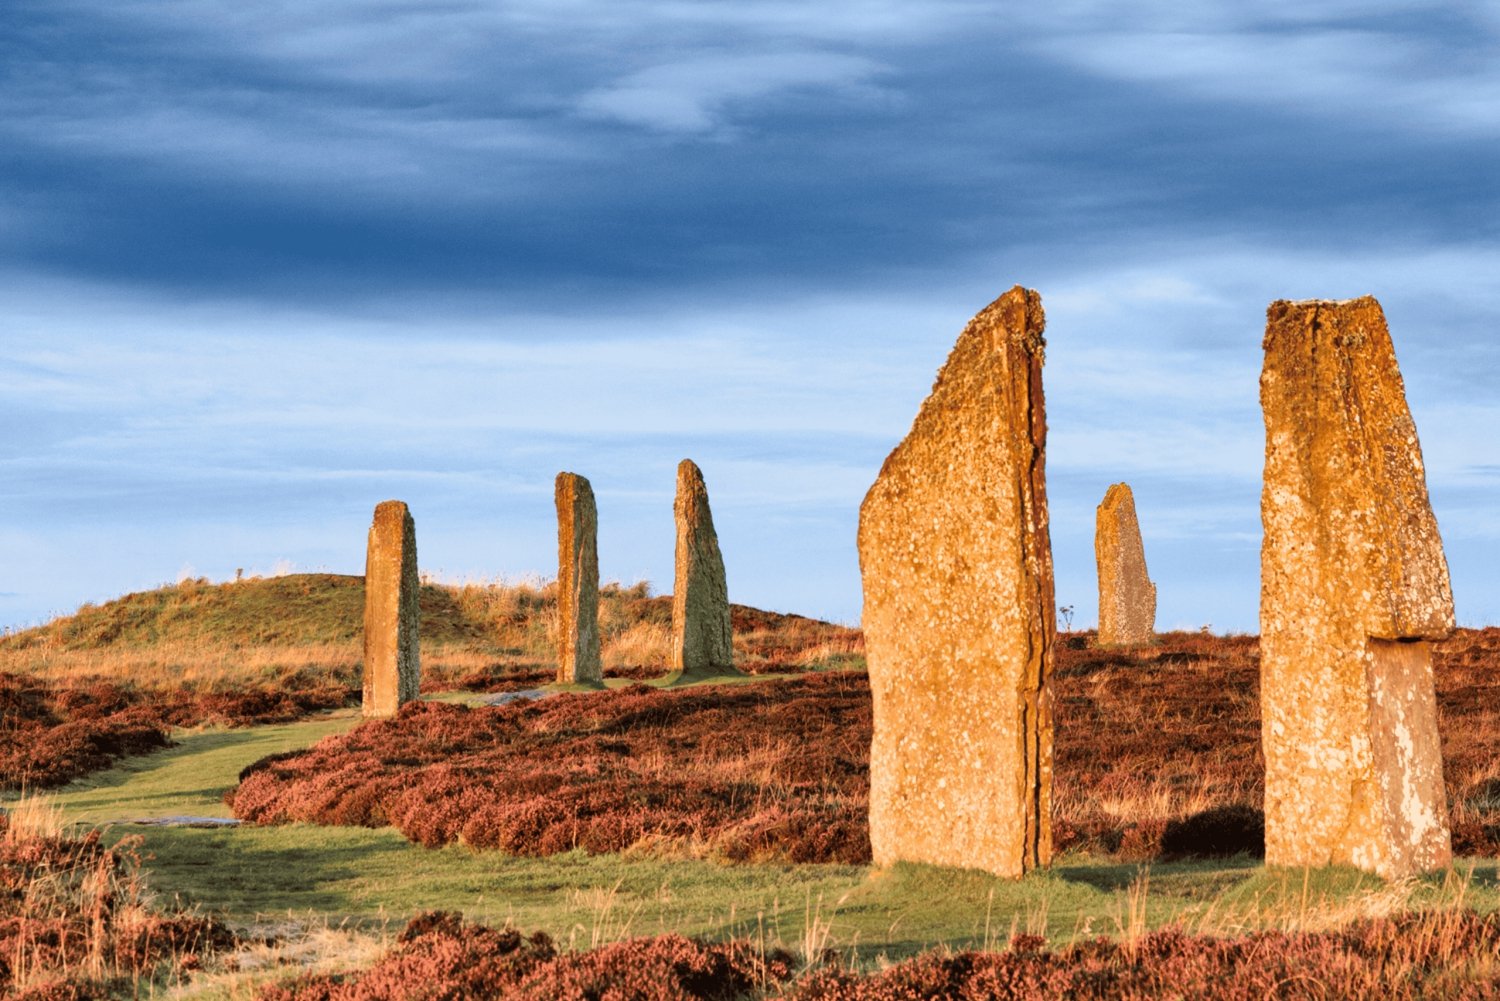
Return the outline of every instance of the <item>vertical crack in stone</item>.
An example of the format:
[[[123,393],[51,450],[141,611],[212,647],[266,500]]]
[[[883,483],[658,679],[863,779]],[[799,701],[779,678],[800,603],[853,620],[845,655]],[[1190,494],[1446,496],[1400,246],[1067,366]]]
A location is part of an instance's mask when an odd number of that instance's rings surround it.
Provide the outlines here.
[[[1050,798],[1052,751],[1050,684],[1054,619],[1051,553],[1045,494],[1045,415],[1041,378],[1044,318],[1038,294],[1016,286],[977,315],[960,335],[905,439],[888,456],[860,509],[859,548],[865,598],[863,619],[875,712],[871,759],[871,839],[877,864],[906,860],[979,868],[1012,877],[1051,860]]]

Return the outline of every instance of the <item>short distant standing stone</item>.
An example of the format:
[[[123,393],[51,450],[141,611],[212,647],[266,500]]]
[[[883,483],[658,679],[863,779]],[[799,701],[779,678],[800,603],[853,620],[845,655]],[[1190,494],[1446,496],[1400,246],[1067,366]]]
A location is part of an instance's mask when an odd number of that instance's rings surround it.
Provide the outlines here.
[[[1154,639],[1156,604],[1156,587],[1148,577],[1141,536],[1131,488],[1124,482],[1109,487],[1096,513],[1096,557],[1098,569],[1099,597],[1098,642],[1103,645],[1146,644]]]
[[[1426,489],[1422,456],[1383,312],[1374,298],[1347,301],[1276,302],[1269,306],[1261,390],[1267,437],[1262,508],[1261,687],[1266,784],[1266,862],[1295,867],[1347,863],[1392,879],[1443,867],[1451,855],[1429,642],[1451,635],[1454,616],[1447,565]]]
[[[558,579],[558,683],[603,686],[598,620],[599,578],[597,548],[597,516],[595,500],[589,480],[574,473],[562,472],[556,477],[555,496],[558,519],[559,560]]]
[[[706,488],[700,469],[691,460],[683,459],[678,468],[674,509],[676,528],[675,575],[673,608],[672,669],[684,672],[733,670],[732,632],[725,569],[713,523]]]
[[[414,523],[405,503],[393,500],[377,504],[368,538],[365,584],[363,714],[367,717],[393,716],[402,705],[419,697],[420,675],[418,636],[419,616],[418,606],[419,582]]]
[[[1044,313],[1038,293],[1016,286],[977,315],[963,331],[906,437],[889,456],[861,506],[858,542],[864,589],[863,623],[874,704],[870,820],[874,859],[880,866],[903,860],[980,869],[1011,878],[1051,861],[1052,718],[1050,680],[1055,634],[1053,574],[1044,475],[1045,418],[1042,382]]]

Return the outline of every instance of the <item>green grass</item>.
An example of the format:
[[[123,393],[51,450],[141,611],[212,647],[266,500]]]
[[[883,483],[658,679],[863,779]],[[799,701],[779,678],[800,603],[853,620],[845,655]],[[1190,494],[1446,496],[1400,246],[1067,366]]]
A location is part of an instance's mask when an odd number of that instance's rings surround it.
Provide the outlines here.
[[[309,746],[327,735],[346,732],[361,722],[358,710],[343,710],[306,721],[283,725],[175,733],[176,746],[153,754],[126,758],[118,766],[67,785],[53,795],[72,822],[99,825],[129,820],[179,816],[228,817],[232,815],[222,800],[223,793],[237,784],[240,769],[267,755]]]
[[[273,919],[383,926],[428,909],[457,909],[476,919],[547,931],[565,943],[584,946],[626,935],[672,931],[714,937],[741,935],[796,949],[830,947],[851,950],[864,959],[906,956],[941,943],[956,948],[1003,944],[1014,930],[1045,934],[1056,943],[1094,934],[1130,934],[1174,921],[1219,932],[1257,926],[1334,922],[1339,915],[1463,901],[1484,911],[1500,906],[1494,860],[1461,865],[1462,878],[1438,876],[1393,888],[1355,871],[1271,872],[1249,859],[1145,866],[1067,857],[1050,869],[1013,882],[974,872],[906,864],[886,870],[834,865],[722,865],[708,861],[574,853],[542,859],[516,858],[454,846],[431,850],[407,842],[395,830],[296,826],[207,829],[120,826],[113,833],[141,835],[153,887],[163,895],[202,905],[247,926]],[[228,816],[221,798],[244,766],[264,755],[305,745],[358,724],[357,714],[348,711],[292,725],[181,734],[178,748],[139,758],[61,790],[54,799],[72,821],[91,823],[177,815]]]

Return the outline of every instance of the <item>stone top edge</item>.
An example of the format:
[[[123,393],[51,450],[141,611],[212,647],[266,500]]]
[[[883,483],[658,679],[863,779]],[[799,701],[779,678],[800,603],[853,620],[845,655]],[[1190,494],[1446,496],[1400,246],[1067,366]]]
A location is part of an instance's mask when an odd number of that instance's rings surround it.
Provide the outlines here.
[[[1280,305],[1285,306],[1305,307],[1316,306],[1345,306],[1367,301],[1377,301],[1375,296],[1368,294],[1342,299],[1322,299],[1318,298],[1300,299],[1278,299],[1269,304],[1273,307]]]
[[[1046,344],[1045,334],[1046,318],[1041,294],[1018,283],[1007,290],[973,316],[960,334],[959,341],[974,328],[982,328],[992,333],[998,330],[1003,341],[1016,345],[1028,354],[1042,355]]]

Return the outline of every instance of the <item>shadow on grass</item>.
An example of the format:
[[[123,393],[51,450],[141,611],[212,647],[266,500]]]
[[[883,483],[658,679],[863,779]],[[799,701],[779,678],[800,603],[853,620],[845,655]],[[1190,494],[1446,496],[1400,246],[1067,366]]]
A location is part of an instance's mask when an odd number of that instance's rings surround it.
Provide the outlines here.
[[[799,676],[791,673],[748,674],[732,669],[727,673],[721,668],[673,671],[659,677],[642,680],[607,677],[604,684],[611,689],[625,688],[633,684],[641,684],[655,688],[683,688],[710,685],[741,685]]]
[[[1478,859],[1469,858],[1455,860],[1455,869],[1462,875],[1466,875],[1472,885],[1484,886],[1493,888],[1500,885],[1500,860],[1489,858]]]
[[[1113,892],[1127,889],[1145,874],[1152,872],[1152,868],[1148,863],[1115,863],[1063,864],[1055,865],[1050,871],[1067,882],[1079,883],[1104,892]]]
[[[163,891],[179,895],[185,900],[208,903],[212,908],[239,912],[249,903],[255,911],[308,910],[338,914],[347,913],[351,904],[349,884],[369,868],[370,856],[383,848],[366,838],[349,838],[341,845],[326,838],[299,836],[296,827],[268,833],[236,828],[153,828],[140,832],[154,885]]]
[[[1064,881],[1080,883],[1101,891],[1111,893],[1126,890],[1139,880],[1146,879],[1152,891],[1185,896],[1201,896],[1205,890],[1216,892],[1250,878],[1264,867],[1261,860],[1247,853],[1225,858],[1138,862],[1071,862],[1065,859],[1054,865],[1051,871]]]

